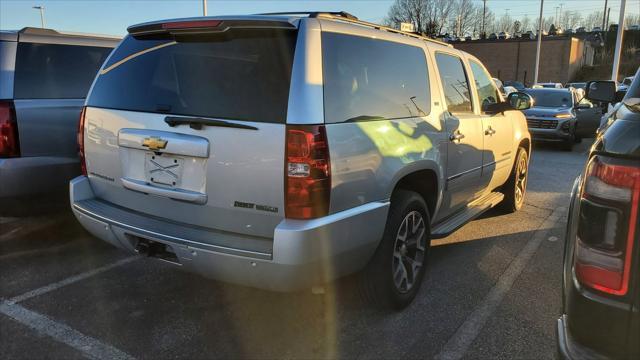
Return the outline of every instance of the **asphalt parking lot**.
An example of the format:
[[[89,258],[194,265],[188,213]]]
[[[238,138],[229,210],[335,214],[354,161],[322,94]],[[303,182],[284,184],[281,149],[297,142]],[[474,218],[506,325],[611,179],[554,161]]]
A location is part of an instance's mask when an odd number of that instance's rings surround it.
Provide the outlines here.
[[[561,266],[566,209],[573,180],[582,169],[590,142],[585,141],[567,153],[548,145],[535,145],[530,170],[527,204],[522,211],[507,216],[492,210],[447,238],[436,241],[430,256],[431,265],[418,298],[404,312],[390,313],[362,305],[353,289],[353,279],[342,280],[319,295],[310,291],[290,294],[273,293],[220,283],[177,270],[171,265],[148,259],[132,257],[92,237],[79,226],[69,211],[29,218],[0,218],[0,353],[5,358],[431,358],[553,358],[555,354],[555,321],[560,311]]]

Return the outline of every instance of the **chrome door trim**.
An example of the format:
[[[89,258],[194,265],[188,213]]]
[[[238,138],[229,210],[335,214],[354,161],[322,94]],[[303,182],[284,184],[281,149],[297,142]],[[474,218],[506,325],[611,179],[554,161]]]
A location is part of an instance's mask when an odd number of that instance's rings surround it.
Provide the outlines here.
[[[447,178],[447,181],[450,181],[475,171],[480,170],[484,167],[482,166],[478,166],[467,170]]]

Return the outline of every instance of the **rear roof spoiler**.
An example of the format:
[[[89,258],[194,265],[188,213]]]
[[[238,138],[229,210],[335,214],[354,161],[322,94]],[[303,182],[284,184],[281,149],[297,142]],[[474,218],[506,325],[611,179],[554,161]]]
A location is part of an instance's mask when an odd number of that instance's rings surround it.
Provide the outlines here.
[[[217,33],[228,31],[230,29],[257,29],[261,28],[276,29],[297,29],[294,25],[285,18],[271,18],[261,16],[231,17],[204,17],[177,19],[159,21],[134,25],[127,28],[128,33],[134,36],[161,34],[184,34]]]

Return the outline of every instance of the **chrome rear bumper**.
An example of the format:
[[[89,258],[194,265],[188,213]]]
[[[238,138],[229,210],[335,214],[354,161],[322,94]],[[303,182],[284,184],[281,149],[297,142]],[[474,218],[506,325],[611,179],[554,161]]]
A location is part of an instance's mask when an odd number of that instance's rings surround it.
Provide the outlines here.
[[[72,209],[79,222],[95,236],[127,251],[136,252],[136,243],[140,238],[168,245],[176,255],[180,266],[186,269],[217,280],[276,291],[290,291],[321,284],[362,269],[374,253],[383,233],[389,206],[389,202],[376,202],[366,204],[321,218],[310,220],[299,220],[285,219],[275,229],[273,238],[262,238],[204,228],[157,218],[117,206],[96,198],[87,177],[81,176],[70,181],[70,200]]]

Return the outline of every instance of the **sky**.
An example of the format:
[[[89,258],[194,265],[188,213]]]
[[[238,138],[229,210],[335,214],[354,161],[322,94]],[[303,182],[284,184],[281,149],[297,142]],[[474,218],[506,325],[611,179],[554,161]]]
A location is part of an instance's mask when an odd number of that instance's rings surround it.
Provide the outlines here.
[[[0,30],[17,29],[29,26],[40,27],[40,18],[39,11],[31,8],[36,5],[44,6],[46,26],[55,30],[116,35],[124,35],[128,26],[146,21],[202,15],[202,0],[0,0]],[[344,10],[366,21],[382,22],[393,0],[312,1],[290,0],[208,0],[208,15],[222,15],[251,14],[265,12],[322,10],[327,11]],[[528,15],[532,20],[538,17],[540,0],[487,0],[487,7],[499,17],[507,13],[516,18]],[[604,0],[545,0],[544,17],[553,16],[561,5],[563,10],[579,11],[586,15],[592,12],[604,9]],[[617,23],[621,0],[609,0],[611,23]],[[638,14],[640,10],[640,0],[627,0],[627,14]],[[472,0],[481,5],[483,0]]]

